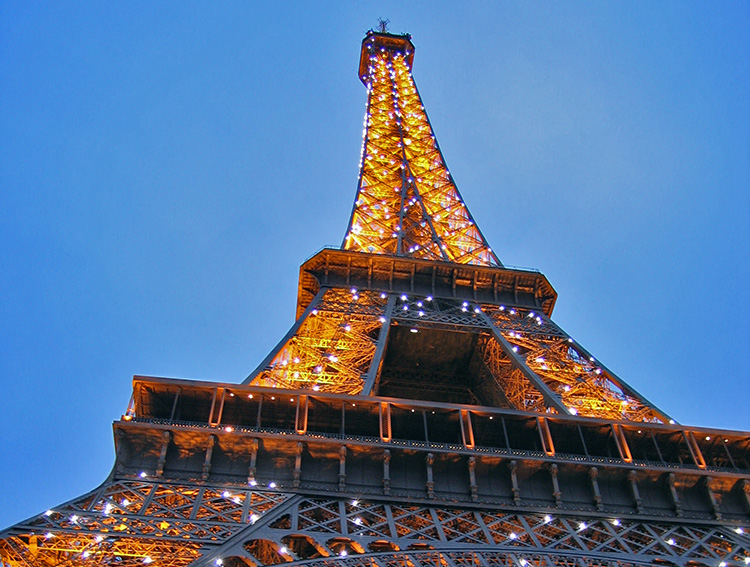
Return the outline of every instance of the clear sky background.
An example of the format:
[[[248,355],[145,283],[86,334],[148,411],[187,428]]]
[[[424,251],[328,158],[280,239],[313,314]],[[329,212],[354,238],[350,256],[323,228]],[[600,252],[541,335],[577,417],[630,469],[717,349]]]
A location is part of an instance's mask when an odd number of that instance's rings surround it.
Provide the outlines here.
[[[0,8],[0,529],[92,489],[107,477],[114,459],[111,423],[126,410],[134,374],[239,382],[254,368],[293,323],[299,264],[324,245],[340,245],[354,198],[366,92],[357,77],[360,42],[379,17],[390,18],[392,32],[411,32],[416,49],[414,74],[449,167],[474,217],[503,263],[540,268],[560,293],[554,319],[621,377],[682,424],[750,430],[750,254],[750,2],[321,2],[124,2],[33,2],[4,0]]]

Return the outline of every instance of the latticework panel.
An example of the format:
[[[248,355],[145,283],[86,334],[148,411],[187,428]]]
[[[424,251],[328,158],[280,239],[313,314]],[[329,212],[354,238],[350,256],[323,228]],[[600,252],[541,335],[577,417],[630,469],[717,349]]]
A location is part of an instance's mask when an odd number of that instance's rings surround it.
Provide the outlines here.
[[[626,558],[618,560],[604,560],[594,557],[581,557],[528,552],[515,553],[511,552],[469,551],[464,550],[448,551],[414,551],[407,550],[391,553],[368,554],[363,556],[337,556],[304,562],[304,565],[311,567],[631,567],[653,565],[649,560],[640,561]],[[689,562],[690,567],[714,567],[711,563]]]
[[[493,323],[511,346],[512,350],[524,360],[526,366],[539,377],[573,414],[589,417],[647,422],[661,421],[652,407],[642,400],[625,392],[615,381],[613,376],[590,356],[570,337],[541,313],[525,309],[485,305],[482,309],[489,314]]]
[[[511,360],[494,337],[487,335],[480,336],[478,345],[481,353],[482,361],[502,389],[506,398],[513,408],[528,411],[546,412],[547,407],[541,394],[530,382],[520,369],[512,364]]]
[[[307,314],[298,329],[276,352],[267,368],[263,369],[250,383],[259,386],[353,394],[361,393],[364,383],[364,374],[368,371],[375,352],[377,339],[383,325],[386,300],[385,294],[352,290],[329,289]]]
[[[401,322],[415,324],[422,328],[435,328],[445,330],[476,330],[488,327],[483,318],[478,317],[474,309],[470,309],[468,302],[428,296],[410,296],[406,294],[400,294],[394,308],[393,318]]]
[[[49,532],[44,535],[26,534],[0,539],[0,557],[5,565],[12,567],[51,567],[55,566],[76,567],[92,567],[102,565],[111,565],[121,567],[142,567],[147,564],[162,567],[185,567],[198,558],[200,545],[189,542],[178,542],[147,538],[93,536],[89,534],[63,532],[53,533]]]
[[[6,565],[33,567],[109,565],[179,567],[189,565],[261,565],[330,558],[375,561],[369,565],[396,564],[433,564],[468,564],[471,550],[479,565],[499,564],[504,558],[511,565],[623,565],[660,564],[723,567],[750,563],[750,542],[740,526],[671,523],[622,518],[548,514],[480,508],[447,507],[363,499],[313,498],[270,490],[224,490],[214,487],[130,480],[111,483],[86,496],[19,524],[0,539],[0,557]]]
[[[102,565],[154,565],[160,567],[180,567],[194,560],[202,546],[221,544],[246,527],[262,519],[265,514],[287,500],[290,495],[273,491],[222,489],[196,485],[127,480],[105,484],[90,494],[50,510],[14,527],[12,536],[9,532],[0,541],[0,558],[11,566]]]
[[[480,265],[495,265],[499,263],[473,221],[445,164],[412,76],[408,54],[402,49],[379,43],[375,34],[364,44],[369,54],[369,63],[365,79],[368,89],[368,100],[359,186],[354,211],[342,248],[380,254],[391,254]]]
[[[287,514],[248,540],[245,547],[263,553],[273,550],[278,562],[305,561],[309,565],[328,565],[327,561],[316,562],[312,559],[334,558],[346,565],[511,565],[523,567],[530,565],[642,565],[647,564],[724,567],[750,563],[750,543],[742,528],[705,525],[686,525],[615,518],[598,518],[478,509],[468,509],[356,500],[301,498]]]

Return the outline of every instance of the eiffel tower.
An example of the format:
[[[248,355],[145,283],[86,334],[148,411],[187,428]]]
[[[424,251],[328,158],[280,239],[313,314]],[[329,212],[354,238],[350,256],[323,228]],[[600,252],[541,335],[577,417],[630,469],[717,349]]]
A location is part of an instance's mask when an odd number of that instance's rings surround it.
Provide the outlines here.
[[[113,565],[124,567],[253,566],[289,563],[316,566],[380,567],[727,566],[750,564],[750,442],[749,433],[682,426],[632,388],[550,319],[558,295],[541,272],[504,266],[477,227],[449,173],[412,76],[414,48],[409,35],[393,35],[384,28],[368,32],[362,44],[358,75],[369,93],[356,202],[340,249],[325,248],[300,266],[296,323],[242,384],[216,383],[136,376],[127,412],[114,424],[116,459],[110,478],[91,492],[0,532],[2,565],[31,567]]]

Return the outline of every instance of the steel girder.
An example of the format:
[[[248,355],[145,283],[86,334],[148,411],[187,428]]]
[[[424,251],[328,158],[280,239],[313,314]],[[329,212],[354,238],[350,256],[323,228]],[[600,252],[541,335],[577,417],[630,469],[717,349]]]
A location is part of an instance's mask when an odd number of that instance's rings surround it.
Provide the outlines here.
[[[542,312],[526,308],[375,290],[343,289],[322,287],[290,331],[245,383],[262,386],[353,394],[372,393],[382,367],[382,357],[392,325],[408,326],[415,331],[430,329],[443,332],[466,332],[481,334],[480,349],[485,371],[489,372],[514,409],[573,414],[590,417],[646,422],[667,422],[669,418],[600,363]]]
[[[750,540],[741,528],[616,518],[610,515],[597,518],[585,515],[422,504],[378,498],[325,497],[283,492],[267,486],[229,489],[210,484],[147,479],[110,481],[92,493],[33,518],[1,534],[0,556],[6,565],[36,567],[51,565],[89,566],[100,565],[181,567],[192,566],[295,564],[318,565],[341,564],[359,566],[416,565],[537,565],[616,566],[652,564],[686,566],[744,565],[750,559]]]

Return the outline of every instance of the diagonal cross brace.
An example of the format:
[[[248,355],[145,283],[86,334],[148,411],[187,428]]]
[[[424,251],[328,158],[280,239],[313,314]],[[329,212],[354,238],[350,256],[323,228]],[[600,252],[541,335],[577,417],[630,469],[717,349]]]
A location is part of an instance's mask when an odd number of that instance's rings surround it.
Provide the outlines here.
[[[566,415],[573,415],[570,411],[540,377],[529,368],[524,359],[513,350],[511,345],[502,335],[500,331],[489,316],[484,311],[480,311],[479,315],[485,322],[505,354],[509,357],[515,367],[519,369],[523,374],[535,387],[539,391],[547,405],[554,408],[560,413]]]

